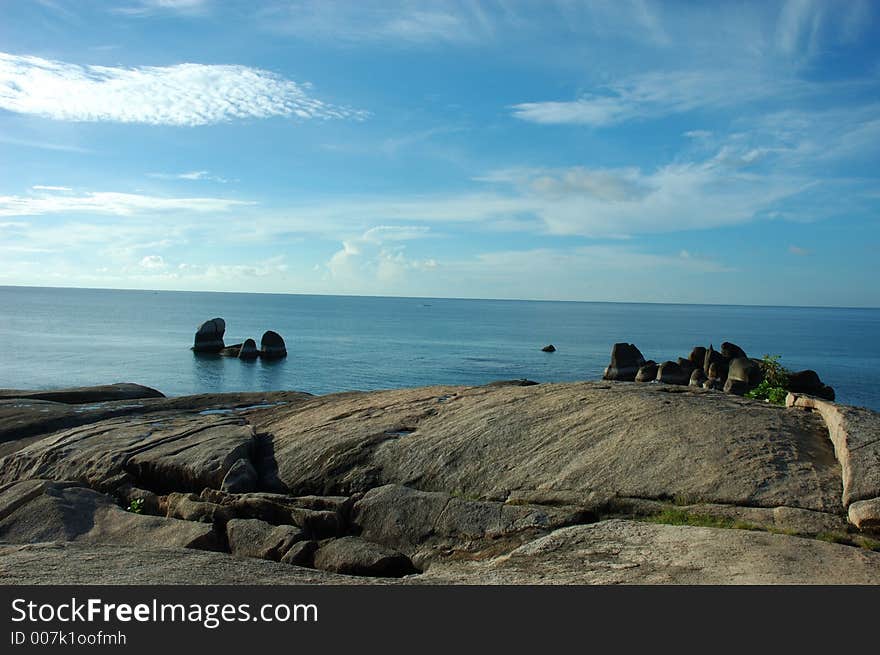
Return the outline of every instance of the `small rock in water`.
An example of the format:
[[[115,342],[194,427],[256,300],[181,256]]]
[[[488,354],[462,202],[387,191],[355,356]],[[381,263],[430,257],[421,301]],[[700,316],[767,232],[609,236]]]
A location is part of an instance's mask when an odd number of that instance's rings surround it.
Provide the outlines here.
[[[198,329],[195,335],[194,340],[193,351],[197,352],[212,353],[219,353],[224,347],[223,337],[225,332],[225,323],[224,319],[218,317],[209,320],[203,323]]]
[[[244,360],[251,360],[257,358],[259,355],[255,340],[249,338],[244,341],[238,353],[238,358]]]
[[[545,352],[551,353],[556,351],[556,347],[552,344],[550,344],[542,348],[542,351]]]
[[[270,330],[264,333],[261,339],[261,357],[270,359],[277,358],[282,358],[287,356],[287,352],[284,340],[278,333]]]

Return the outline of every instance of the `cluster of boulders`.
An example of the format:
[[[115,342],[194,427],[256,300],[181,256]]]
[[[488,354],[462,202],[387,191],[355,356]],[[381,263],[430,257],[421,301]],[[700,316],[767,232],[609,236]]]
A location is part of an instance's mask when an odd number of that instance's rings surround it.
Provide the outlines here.
[[[739,395],[743,395],[757,387],[764,379],[764,369],[762,360],[749,358],[743,349],[731,342],[723,342],[719,352],[710,344],[708,349],[702,346],[695,346],[687,358],[680,357],[675,361],[669,360],[659,363],[653,360],[646,360],[635,344],[615,343],[611,353],[611,362],[604,372],[603,379],[616,381],[657,382],[719,390]],[[835,395],[833,388],[823,383],[816,372],[811,369],[789,373],[787,387],[789,391],[817,396],[829,400],[834,400]]]
[[[196,332],[192,349],[194,352],[216,354],[246,360],[252,360],[258,357],[266,359],[279,359],[287,356],[286,346],[282,337],[276,332],[270,330],[265,332],[261,339],[260,348],[258,349],[255,340],[250,338],[241,343],[225,346],[223,339],[226,325],[224,319],[218,317],[208,320],[201,325]]]

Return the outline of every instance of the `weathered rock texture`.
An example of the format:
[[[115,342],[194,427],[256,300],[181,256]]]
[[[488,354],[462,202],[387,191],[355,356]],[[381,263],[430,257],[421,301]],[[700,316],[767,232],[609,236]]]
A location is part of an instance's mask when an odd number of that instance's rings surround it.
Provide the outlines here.
[[[450,583],[677,582],[879,582],[880,572],[876,553],[880,491],[880,417],[875,413],[792,394],[788,409],[692,386],[595,383],[538,384],[509,380],[480,387],[437,387],[315,396],[288,392],[101,401],[88,405],[70,405],[31,398],[6,398],[0,405],[0,542],[0,573],[11,582],[167,582],[256,583],[370,581],[402,575],[405,582]],[[690,378],[698,360],[712,356],[695,350],[690,358],[671,363]],[[111,557],[114,565],[96,573],[96,559]],[[216,549],[221,553],[193,553],[193,549]],[[50,581],[40,563],[54,572]]]
[[[819,413],[827,426],[829,437],[834,446],[834,452],[841,468],[842,482],[842,504],[848,508],[851,522],[858,527],[877,527],[880,523],[880,415],[865,408],[843,406],[822,399],[789,392],[786,401],[787,406]]]

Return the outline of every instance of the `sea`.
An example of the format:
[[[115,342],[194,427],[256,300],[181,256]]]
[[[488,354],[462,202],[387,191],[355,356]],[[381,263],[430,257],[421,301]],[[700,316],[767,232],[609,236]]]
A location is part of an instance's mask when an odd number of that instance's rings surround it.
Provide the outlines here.
[[[782,364],[791,370],[813,369],[836,390],[838,402],[880,410],[880,309],[409,298],[15,287],[0,287],[0,388],[43,389],[125,382],[144,384],[171,395],[232,391],[298,390],[315,394],[441,384],[476,385],[504,379],[526,378],[540,382],[599,380],[609,361],[612,344],[623,341],[636,344],[647,359],[662,361],[688,355],[693,346],[735,342],[751,356],[780,355]],[[283,335],[290,355],[284,360],[246,362],[231,358],[197,355],[190,350],[197,327],[214,316],[226,319],[226,344],[238,343],[249,337],[258,341],[267,329]],[[557,352],[545,353],[540,348],[553,343]]]

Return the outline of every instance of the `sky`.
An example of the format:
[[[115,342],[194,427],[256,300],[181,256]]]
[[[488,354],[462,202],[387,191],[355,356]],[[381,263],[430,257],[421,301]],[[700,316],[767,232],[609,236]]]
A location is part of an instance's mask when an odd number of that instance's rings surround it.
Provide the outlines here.
[[[0,285],[12,285],[477,298],[880,307],[880,4],[868,1],[700,2],[502,0],[466,1],[0,0]]]

